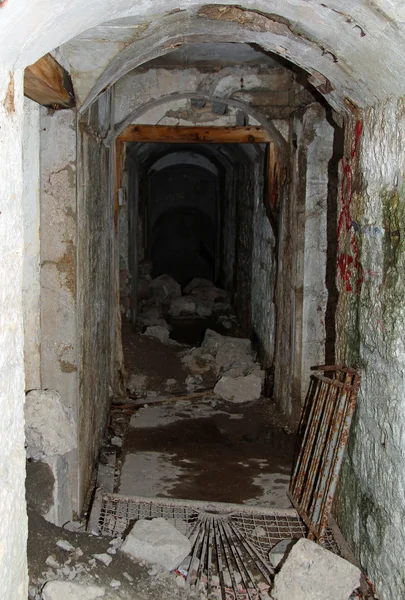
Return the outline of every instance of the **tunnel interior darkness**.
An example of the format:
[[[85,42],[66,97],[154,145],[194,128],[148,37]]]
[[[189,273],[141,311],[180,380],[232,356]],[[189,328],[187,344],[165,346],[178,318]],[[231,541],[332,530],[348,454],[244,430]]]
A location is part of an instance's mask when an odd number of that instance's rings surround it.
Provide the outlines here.
[[[131,277],[133,323],[136,319],[137,305],[136,291],[141,261],[150,261],[152,278],[167,273],[184,287],[194,277],[209,279],[231,292],[245,326],[246,334],[250,334],[251,314],[250,299],[251,279],[250,270],[242,267],[253,260],[253,206],[256,201],[264,204],[264,168],[265,144],[141,143],[127,144],[126,170],[128,181],[128,249],[128,267]]]
[[[195,277],[216,280],[217,264],[216,257],[219,209],[219,187],[218,175],[197,164],[181,164],[177,163],[160,169],[154,168],[150,171],[148,184],[147,209],[147,231],[145,245],[146,256],[152,263],[152,278],[165,273],[171,276],[183,286]]]

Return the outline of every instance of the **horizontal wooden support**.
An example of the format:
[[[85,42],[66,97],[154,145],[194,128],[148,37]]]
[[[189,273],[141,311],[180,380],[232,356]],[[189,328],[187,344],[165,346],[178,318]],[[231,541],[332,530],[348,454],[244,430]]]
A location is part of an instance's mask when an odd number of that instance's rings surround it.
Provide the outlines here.
[[[128,125],[117,138],[118,141],[131,142],[163,142],[206,143],[266,143],[271,141],[269,134],[264,128],[256,126],[234,127],[190,127],[174,126],[152,125]]]
[[[24,82],[24,94],[29,98],[42,105],[56,109],[67,108],[73,108],[76,104],[71,79],[69,74],[50,54],[46,54],[35,63],[25,69]]]

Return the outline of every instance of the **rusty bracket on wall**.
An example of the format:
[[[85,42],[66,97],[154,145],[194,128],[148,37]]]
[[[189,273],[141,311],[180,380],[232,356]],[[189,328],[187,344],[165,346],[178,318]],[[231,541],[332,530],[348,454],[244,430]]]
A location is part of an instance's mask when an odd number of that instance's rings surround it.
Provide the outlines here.
[[[309,530],[308,537],[323,543],[344,454],[348,439],[360,383],[360,374],[358,370],[340,366],[319,366],[311,368],[316,372],[312,375],[300,424],[301,446],[293,470],[288,495],[292,503]]]

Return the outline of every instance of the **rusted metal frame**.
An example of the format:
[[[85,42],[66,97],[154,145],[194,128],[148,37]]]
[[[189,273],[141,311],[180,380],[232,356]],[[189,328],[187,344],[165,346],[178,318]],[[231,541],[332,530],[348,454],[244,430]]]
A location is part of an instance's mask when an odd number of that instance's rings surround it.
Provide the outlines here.
[[[262,557],[253,545],[240,533],[235,525],[230,521],[230,527],[232,531],[235,535],[238,540],[244,548],[260,571],[264,578],[267,583],[271,584],[272,577],[274,577],[274,570],[269,563],[266,563]]]
[[[308,467],[312,458],[313,450],[313,442],[315,441],[320,423],[323,409],[325,402],[328,389],[328,385],[322,383],[308,418],[306,433],[302,442],[300,454],[297,463],[297,477],[293,491],[294,495],[301,501],[302,490],[308,473]],[[311,427],[307,426],[311,423]]]
[[[254,577],[252,573],[248,568],[244,559],[241,551],[236,541],[228,522],[224,521],[222,525],[224,531],[233,553],[235,561],[242,576],[242,580],[244,584],[249,597],[251,600],[255,600],[251,595],[252,587],[254,592],[255,591],[259,593],[260,591],[256,584]],[[249,584],[248,578],[251,582]]]
[[[333,462],[334,449],[338,440],[339,430],[336,429],[336,423],[340,423],[339,418],[343,416],[344,411],[347,404],[346,400],[348,392],[345,390],[340,390],[332,384],[331,385],[336,391],[335,398],[330,403],[330,417],[322,432],[322,439],[316,452],[317,460],[317,478],[310,491],[313,501],[311,509],[308,513],[310,520],[310,530],[315,536],[319,537],[320,533],[319,526],[322,515],[321,509],[325,493],[327,493],[327,485],[330,479],[330,469]]]
[[[306,429],[299,457],[294,468],[294,475],[288,496],[309,530],[308,538],[312,539],[317,538],[322,543],[325,533],[346,445],[347,441],[360,383],[360,374],[356,369],[324,366],[316,368],[320,371],[334,372],[334,378],[323,377],[319,372],[314,378],[320,385],[320,389],[328,385],[329,391],[324,394],[326,401],[321,406],[326,405],[320,425],[317,416],[317,411],[319,403],[320,392],[314,396],[313,407],[306,422]],[[308,462],[304,463],[299,459],[306,451],[306,456],[316,459],[309,469],[309,477],[307,472]],[[297,482],[305,479],[304,495]],[[315,449],[304,447],[314,441]],[[312,435],[307,433],[312,430]]]
[[[354,377],[354,382],[352,385],[352,391],[349,400],[346,405],[339,429],[337,443],[333,455],[333,461],[330,467],[329,475],[326,489],[320,509],[319,538],[322,544],[328,523],[328,518],[331,511],[340,471],[343,460],[345,449],[347,445],[351,424],[356,404],[358,391],[360,383],[360,378],[358,372]]]
[[[334,365],[321,365],[319,366],[314,366],[310,367],[311,372],[312,371],[335,372],[337,373],[335,374],[339,374],[340,372],[353,374],[353,376],[358,375],[358,370],[354,369],[354,368],[342,366]]]
[[[218,529],[218,524],[215,519],[213,521],[214,534],[216,545],[216,552],[218,571],[218,576],[220,585],[222,600],[226,600],[226,591],[225,586],[223,569],[222,552],[220,545],[220,535]]]
[[[305,428],[304,427],[300,450],[296,461],[290,485],[290,489],[296,491],[297,489],[301,490],[303,482],[304,472],[302,466],[307,460],[307,456],[304,449],[307,448],[308,436],[311,434],[307,424],[312,421],[316,406],[320,399],[321,386],[318,385],[318,381],[314,375],[311,379],[310,386],[307,397],[307,401],[311,402],[310,411],[308,415]],[[312,396],[312,388],[314,388],[314,393]]]
[[[218,529],[220,538],[222,542],[225,562],[235,596],[235,600],[243,600],[242,598],[236,582],[232,560],[231,552],[228,546],[226,537],[223,530],[222,524],[220,520],[218,520]]]
[[[336,398],[338,391],[332,384],[335,380],[330,380],[325,398],[325,402],[320,417],[320,422],[316,432],[316,438],[314,444],[311,463],[309,466],[306,485],[301,500],[301,507],[310,515],[309,507],[311,502],[314,498],[314,490],[320,474],[323,456],[327,442],[327,434],[330,429],[336,402]]]

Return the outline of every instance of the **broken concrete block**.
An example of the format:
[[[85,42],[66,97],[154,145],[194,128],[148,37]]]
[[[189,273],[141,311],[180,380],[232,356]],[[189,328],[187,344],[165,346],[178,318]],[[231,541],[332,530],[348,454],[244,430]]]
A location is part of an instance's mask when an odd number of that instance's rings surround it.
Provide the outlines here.
[[[196,299],[215,302],[220,300],[224,301],[228,299],[228,295],[226,291],[221,289],[214,286],[204,286],[200,287],[195,287],[190,293],[190,295],[196,298]]]
[[[42,596],[43,600],[93,600],[105,596],[105,588],[92,585],[83,585],[66,581],[48,581],[42,591]]]
[[[170,333],[169,332],[166,328],[159,326],[148,326],[143,335],[155,338],[165,344],[170,344],[171,342],[170,338],[169,337]]]
[[[121,547],[121,551],[139,560],[145,560],[161,566],[170,571],[178,567],[178,566],[191,551],[191,544],[188,538],[183,535],[171,524],[162,518],[158,518],[150,520],[141,520],[137,521],[125,540]]]
[[[260,377],[254,374],[249,374],[249,375],[235,378],[224,376],[219,380],[214,389],[215,394],[226,400],[237,403],[241,403],[259,399],[261,395],[262,385]]]
[[[61,539],[56,542],[56,545],[61,549],[67,552],[73,552],[75,551],[75,547],[69,542],[65,540]]]
[[[360,570],[349,562],[307,539],[300,539],[293,547],[280,571],[275,578],[272,596],[274,600],[330,600],[347,600],[351,594],[360,584]]]
[[[129,378],[126,387],[129,392],[133,394],[141,394],[145,392],[147,388],[147,384],[148,378],[146,375],[140,374],[132,374]]]
[[[155,301],[162,303],[166,303],[173,298],[181,296],[181,287],[179,283],[175,281],[172,277],[166,274],[162,274],[151,281],[150,286],[151,293]]]
[[[228,340],[224,342],[218,350],[215,362],[215,367],[217,374],[222,373],[235,368],[239,369],[237,376],[244,375],[254,366],[253,354],[251,348],[250,339],[230,338],[224,338]]]
[[[269,553],[269,560],[273,568],[277,568],[287,556],[291,550],[293,546],[297,541],[297,539],[287,538],[280,541],[272,547]]]
[[[196,310],[196,304],[194,300],[184,296],[179,298],[173,298],[170,305],[169,314],[174,317],[182,315],[191,315],[195,314]]]
[[[201,317],[209,317],[212,315],[213,309],[213,303],[209,301],[204,301],[206,302],[199,302],[196,309],[196,314]]]
[[[195,288],[212,287],[214,286],[214,283],[210,280],[209,280],[202,278],[194,278],[185,286],[183,291],[184,295],[187,295],[191,293]]]
[[[32,458],[36,460],[57,455],[63,455],[77,447],[76,427],[72,416],[64,405],[58,392],[51,390],[32,390],[26,394],[25,409],[25,429],[27,458]]]
[[[106,553],[102,553],[100,554],[93,554],[93,557],[100,562],[106,566],[108,566],[110,565],[112,561],[112,557],[108,554]]]

